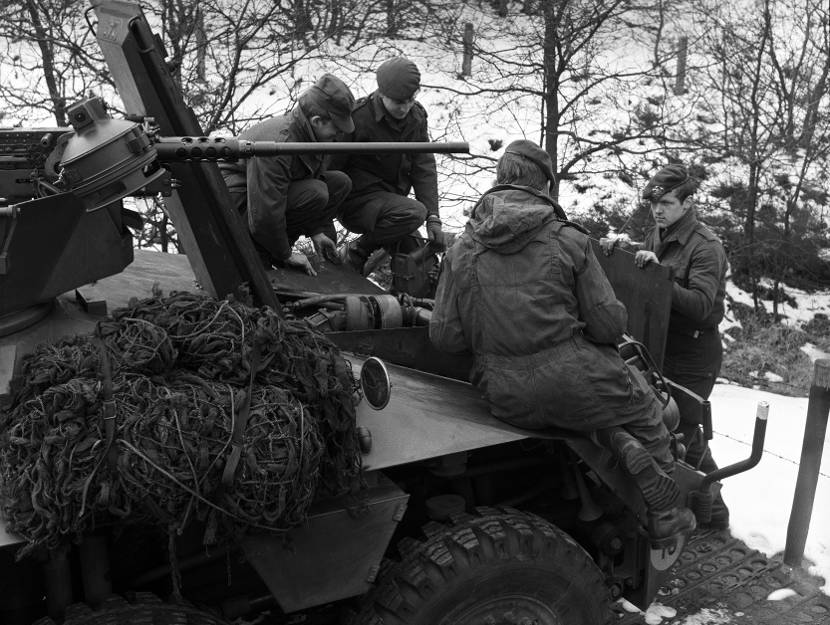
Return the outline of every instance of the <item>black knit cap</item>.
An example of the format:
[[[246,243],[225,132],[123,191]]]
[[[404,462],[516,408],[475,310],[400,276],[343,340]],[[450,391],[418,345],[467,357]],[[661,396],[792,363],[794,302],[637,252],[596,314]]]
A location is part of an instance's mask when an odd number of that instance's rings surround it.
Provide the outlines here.
[[[351,133],[355,129],[351,114],[355,99],[347,85],[341,80],[331,74],[325,73],[300,97],[315,103],[319,107],[327,112],[338,129],[345,133]]]
[[[511,142],[505,149],[505,154],[512,154],[520,156],[529,160],[536,164],[550,182],[554,184],[554,178],[551,158],[549,154],[532,141],[523,139]]]
[[[661,169],[653,176],[644,189],[642,195],[644,200],[656,202],[664,195],[670,192],[693,179],[689,174],[686,168],[680,164],[671,164]]]
[[[420,87],[420,72],[414,62],[400,55],[387,60],[378,67],[376,74],[378,88],[381,94],[395,100],[409,100]]]

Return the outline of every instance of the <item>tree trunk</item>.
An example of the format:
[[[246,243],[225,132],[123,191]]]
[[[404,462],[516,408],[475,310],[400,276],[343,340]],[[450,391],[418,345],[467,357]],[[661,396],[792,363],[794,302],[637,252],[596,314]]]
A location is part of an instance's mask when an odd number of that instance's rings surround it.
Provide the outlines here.
[[[27,0],[26,6],[31,19],[33,27],[37,37],[37,42],[42,54],[44,79],[54,108],[55,119],[58,126],[67,126],[66,107],[66,100],[61,94],[58,84],[54,52],[49,42],[50,38],[44,27],[37,5],[33,0]]]
[[[552,198],[558,201],[559,184],[558,165],[559,157],[558,153],[559,103],[557,61],[557,16],[556,12],[557,8],[553,2],[545,2],[543,11],[545,24],[543,47],[543,99],[542,116],[543,140],[542,144],[550,156],[553,165],[554,177],[550,192]]]

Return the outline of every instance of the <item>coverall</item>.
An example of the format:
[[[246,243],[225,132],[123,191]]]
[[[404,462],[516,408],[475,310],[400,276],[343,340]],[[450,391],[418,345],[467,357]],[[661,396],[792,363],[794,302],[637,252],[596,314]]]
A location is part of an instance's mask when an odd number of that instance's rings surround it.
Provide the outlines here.
[[[445,352],[471,351],[474,363],[471,380],[482,392],[494,416],[521,428],[538,429],[555,426],[587,433],[620,426],[640,441],[668,475],[673,467],[668,431],[663,423],[661,405],[639,371],[625,364],[615,346],[626,327],[627,315],[592,252],[589,239],[578,227],[556,218],[552,199],[527,187],[501,186],[486,193],[476,204],[463,233],[445,256],[429,330],[431,341]]]

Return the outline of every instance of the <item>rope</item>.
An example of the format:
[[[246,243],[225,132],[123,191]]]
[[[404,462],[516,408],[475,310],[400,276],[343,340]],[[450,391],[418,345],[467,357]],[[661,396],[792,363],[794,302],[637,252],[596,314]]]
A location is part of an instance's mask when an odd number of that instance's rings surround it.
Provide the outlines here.
[[[319,495],[349,493],[362,468],[355,425],[355,381],[348,363],[328,339],[301,320],[284,320],[269,308],[253,308],[231,299],[219,301],[192,293],[174,293],[131,302],[97,325],[94,334],[41,345],[23,359],[19,374],[12,382],[12,400],[0,413],[0,507],[11,531],[27,540],[18,558],[40,547],[53,549],[104,524],[145,524],[168,528],[170,539],[195,521],[205,524],[205,544],[252,529],[282,532],[305,521],[311,502]],[[108,440],[105,423],[116,428]],[[247,420],[239,421],[241,410],[247,410]],[[241,427],[234,445],[234,425]],[[228,485],[221,486],[226,466]],[[103,375],[108,360],[112,372]]]

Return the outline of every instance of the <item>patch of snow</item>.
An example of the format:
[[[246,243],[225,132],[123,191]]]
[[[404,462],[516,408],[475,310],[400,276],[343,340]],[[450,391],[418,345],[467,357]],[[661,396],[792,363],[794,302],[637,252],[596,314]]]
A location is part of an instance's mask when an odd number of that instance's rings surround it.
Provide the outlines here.
[[[653,602],[646,611],[644,619],[647,625],[659,625],[664,618],[674,618],[676,615],[676,609],[669,606],[665,606],[657,602]]]
[[[779,383],[784,381],[783,377],[770,371],[765,371],[763,376],[767,381],[772,382],[779,382]]]
[[[766,598],[769,601],[779,601],[798,594],[796,591],[790,588],[782,588],[771,592]]]
[[[640,609],[636,606],[624,598],[619,598],[618,603],[623,610],[630,613],[642,613]]]
[[[809,357],[812,362],[814,362],[819,359],[830,359],[830,353],[824,351],[817,348],[813,343],[807,342],[799,349]]]
[[[714,459],[723,467],[749,458],[758,402],[768,402],[769,409],[763,455],[758,465],[748,471],[722,480],[722,494],[730,512],[730,532],[749,546],[769,556],[776,556],[784,552],[797,479],[809,400],[805,397],[791,397],[718,383],[711,396],[714,435],[710,443]],[[824,577],[823,592],[830,593],[830,508],[827,504],[830,499],[830,438],[825,438],[811,519],[804,555],[809,562],[808,573]]]

